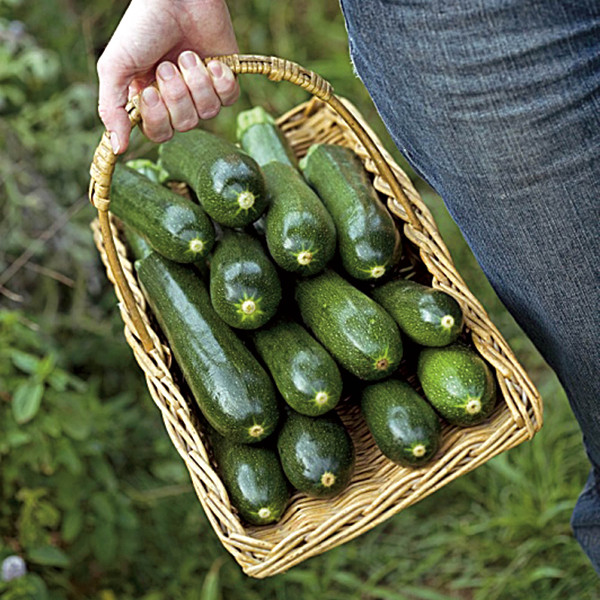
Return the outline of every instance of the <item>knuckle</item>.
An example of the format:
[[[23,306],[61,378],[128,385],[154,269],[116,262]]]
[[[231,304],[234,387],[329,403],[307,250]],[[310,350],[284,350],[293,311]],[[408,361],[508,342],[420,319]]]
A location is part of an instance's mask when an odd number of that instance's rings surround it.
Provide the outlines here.
[[[189,84],[198,90],[211,89],[212,85],[211,80],[209,76],[206,72],[199,69],[196,69],[193,74],[188,78],[190,79]]]
[[[237,100],[240,94],[239,87],[236,86],[232,93],[227,96],[223,101],[223,105],[225,106],[229,106],[235,103]]]
[[[161,143],[165,142],[169,140],[173,137],[173,130],[168,131],[156,132],[151,135],[146,134],[150,140],[156,143]]]
[[[220,104],[214,104],[216,105],[211,105],[204,107],[200,113],[200,117],[205,120],[211,119],[215,117],[219,114],[221,106]]]
[[[110,112],[109,108],[105,105],[103,104],[99,104],[98,107],[98,113],[102,121],[105,122],[110,116]]]
[[[98,60],[96,66],[96,70],[99,76],[102,76],[107,72],[108,66],[104,53]]]
[[[218,83],[217,90],[219,94],[228,96],[234,93],[237,87],[237,83],[235,79],[231,78],[225,78]]]
[[[167,103],[172,103],[177,104],[182,102],[186,100],[188,96],[187,90],[182,84],[181,86],[177,85],[178,86],[171,86],[165,90],[163,94]]]
[[[179,122],[176,127],[177,131],[183,132],[188,131],[195,128],[198,124],[198,119],[197,115],[192,117],[188,117]]]
[[[170,121],[167,113],[161,111],[157,112],[149,111],[144,115],[143,113],[142,117],[143,127],[145,135],[154,142],[166,141],[163,136],[170,133],[172,134]]]

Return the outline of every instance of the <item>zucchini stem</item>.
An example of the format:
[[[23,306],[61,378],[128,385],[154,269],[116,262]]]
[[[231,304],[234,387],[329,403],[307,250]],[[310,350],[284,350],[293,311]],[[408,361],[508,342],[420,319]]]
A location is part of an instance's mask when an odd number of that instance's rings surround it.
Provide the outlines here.
[[[321,476],[321,484],[326,487],[330,487],[334,484],[336,480],[336,476],[332,473],[327,471]]]
[[[413,447],[412,452],[413,456],[417,458],[419,458],[423,457],[426,453],[426,448],[424,444],[418,444]]]
[[[482,408],[482,404],[480,398],[470,398],[465,407],[466,412],[471,415],[475,415],[481,412]]]
[[[370,270],[370,275],[371,277],[376,279],[382,277],[385,273],[386,270],[385,267],[386,266],[379,265],[372,267]]]
[[[297,261],[300,265],[305,266],[309,265],[312,261],[313,257],[313,253],[309,251],[301,251],[297,256]]]
[[[244,210],[248,210],[254,206],[255,202],[255,196],[250,190],[245,190],[238,195],[237,200],[239,207]]]
[[[260,438],[264,433],[264,428],[261,424],[256,424],[251,427],[248,430],[249,435],[253,438]]]
[[[263,507],[259,509],[258,514],[259,518],[263,519],[263,520],[272,518],[271,517],[271,510],[267,507]]]
[[[454,316],[450,315],[445,315],[441,320],[441,326],[445,329],[450,329],[454,326],[455,322]]]
[[[322,406],[328,402],[329,398],[328,394],[325,391],[321,391],[316,394],[314,399],[315,403],[319,406]]]
[[[256,310],[256,304],[253,299],[248,299],[244,301],[243,301],[241,305],[241,311],[246,315],[252,315]]]
[[[195,238],[189,241],[189,248],[193,253],[198,254],[203,252],[205,246],[204,241],[198,238]]]

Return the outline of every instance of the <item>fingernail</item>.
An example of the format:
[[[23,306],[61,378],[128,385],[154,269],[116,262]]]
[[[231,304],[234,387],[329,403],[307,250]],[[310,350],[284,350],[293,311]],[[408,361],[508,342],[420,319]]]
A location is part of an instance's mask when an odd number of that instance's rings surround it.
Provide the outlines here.
[[[223,67],[221,62],[219,61],[211,61],[207,66],[210,72],[213,77],[218,79],[218,78],[222,77],[223,73]]]
[[[182,67],[186,69],[190,69],[196,67],[198,63],[198,57],[194,52],[190,51],[185,51],[179,56],[179,61]]]
[[[162,79],[166,81],[171,79],[175,76],[176,72],[175,68],[173,64],[169,62],[163,62],[158,66],[157,71],[158,76]]]
[[[114,154],[118,154],[120,149],[120,145],[118,136],[116,132],[111,132],[110,135],[110,141],[112,149]]]
[[[150,86],[144,89],[142,93],[142,100],[148,107],[152,107],[156,106],[159,102],[159,95],[157,90],[154,87]]]

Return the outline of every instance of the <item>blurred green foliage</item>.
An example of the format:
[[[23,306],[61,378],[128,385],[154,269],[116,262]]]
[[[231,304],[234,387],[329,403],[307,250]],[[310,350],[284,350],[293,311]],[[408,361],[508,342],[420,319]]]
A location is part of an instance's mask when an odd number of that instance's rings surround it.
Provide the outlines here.
[[[182,462],[171,444],[123,336],[114,294],[101,266],[88,229],[94,214],[86,199],[89,163],[102,131],[97,115],[96,61],[127,4],[114,1],[48,0],[44,3],[0,0],[0,433],[0,560],[15,554],[25,558],[28,574],[0,584],[2,600],[74,599],[125,600],[310,598],[371,600],[522,599],[593,599],[600,595],[597,580],[571,534],[567,521],[587,471],[580,435],[559,384],[495,296],[438,197],[424,183],[414,179],[434,213],[459,268],[541,390],[546,402],[546,425],[534,440],[498,457],[354,541],[308,561],[284,574],[264,581],[248,580],[221,546],[201,510]],[[352,74],[343,22],[337,3],[309,0],[276,5],[268,0],[229,1],[241,51],[280,55],[314,69],[332,82],[337,92],[353,100],[398,160],[412,173],[390,142],[360,81]],[[278,115],[307,97],[291,84],[278,85],[247,76],[242,82],[242,98],[206,126],[231,137],[237,111],[259,103]],[[126,159],[154,155],[156,148],[137,133]]]

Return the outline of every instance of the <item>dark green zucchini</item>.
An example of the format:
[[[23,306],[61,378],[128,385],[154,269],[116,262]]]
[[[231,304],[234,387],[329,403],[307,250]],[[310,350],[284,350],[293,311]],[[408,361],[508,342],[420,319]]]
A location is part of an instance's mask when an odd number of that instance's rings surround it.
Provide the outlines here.
[[[276,323],[254,333],[253,340],[257,351],[269,370],[282,397],[297,412],[311,416],[316,416],[326,413],[337,405],[342,393],[342,379],[336,363],[326,350],[299,324],[291,321],[280,320]]]
[[[383,454],[392,461],[405,466],[420,466],[428,462],[438,450],[440,444],[441,426],[439,418],[431,406],[407,383],[394,379],[364,387],[361,399],[361,409],[368,427],[372,434],[377,445]]]
[[[275,429],[279,413],[273,385],[269,377],[257,360],[213,310],[207,290],[196,272],[191,268],[171,262],[154,253],[135,263],[138,277],[151,307],[167,339],[192,393],[206,419],[218,432],[232,441],[247,443],[257,442],[266,437]]]
[[[230,326],[242,329],[255,329],[265,324],[275,313],[281,299],[281,285],[275,268],[258,240],[246,233],[226,230],[216,246],[210,265],[210,293],[213,306],[218,315]]]
[[[221,436],[211,435],[210,439],[221,478],[228,492],[231,502],[244,520],[253,525],[264,525],[277,522],[281,517],[287,505],[290,495],[290,490],[275,449],[264,445],[251,445],[234,443]]]
[[[243,227],[255,221],[266,210],[267,202],[264,179],[260,168],[254,159],[233,144],[206,131],[196,129],[183,133],[176,133],[172,139],[162,144],[159,149],[161,166],[167,170],[173,179],[186,182],[194,191],[206,212],[217,222],[230,227]]]
[[[451,424],[465,427],[478,424],[486,419],[493,411],[496,401],[496,381],[491,369],[479,354],[465,346],[456,343],[442,348],[427,348],[421,351],[418,361],[417,373],[427,399],[443,418]]]
[[[367,380],[381,379],[391,374],[398,366],[402,357],[403,349],[400,333],[396,324],[390,315],[377,303],[333,271],[328,270],[312,278],[299,280],[296,285],[296,298],[302,318],[314,335],[334,357],[340,365],[357,377]]]
[[[292,485],[298,490],[311,496],[325,498],[335,496],[346,488],[353,474],[355,463],[355,452],[353,443],[346,429],[337,414],[333,413],[314,418],[299,414],[290,410],[282,426],[278,437],[277,446],[284,473]]]
[[[252,109],[239,113],[237,119],[237,138],[242,148],[262,167],[272,161],[276,161],[297,168],[298,164],[296,157],[289,143],[271,116],[262,107],[258,106]]]
[[[271,162],[263,168],[269,199],[269,206],[266,217],[266,239],[269,250],[274,260],[282,269],[306,276],[315,274],[322,270],[334,255],[336,246],[336,230],[332,219],[319,198],[302,177],[298,171],[288,165],[276,162]]]
[[[143,258],[154,251],[145,238],[129,226],[124,224],[123,229],[124,235],[132,255],[135,260]]]
[[[123,225],[123,230],[129,249],[134,260],[138,260],[144,258],[154,251],[145,238],[126,225]],[[208,280],[208,276],[209,272],[205,257],[191,264],[203,280]]]
[[[359,158],[348,148],[330,144],[318,144],[312,146],[300,164],[306,179],[314,187],[333,219],[337,231],[339,252],[344,269],[351,277],[361,280],[379,279],[384,276],[397,261],[400,254],[399,233],[390,214],[380,200]]]
[[[454,298],[442,291],[410,280],[398,279],[373,289],[372,296],[395,320],[403,332],[412,340],[418,344],[425,346],[439,347],[447,345],[455,341],[461,333],[463,322],[463,314],[459,304]]]
[[[184,263],[194,262],[206,256],[212,248],[215,238],[214,228],[210,220],[201,207],[178,195],[166,188],[151,181],[143,175],[127,167],[117,164],[112,178],[110,210],[127,225],[146,238],[151,247],[158,253],[171,260]]]

